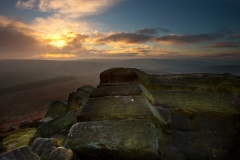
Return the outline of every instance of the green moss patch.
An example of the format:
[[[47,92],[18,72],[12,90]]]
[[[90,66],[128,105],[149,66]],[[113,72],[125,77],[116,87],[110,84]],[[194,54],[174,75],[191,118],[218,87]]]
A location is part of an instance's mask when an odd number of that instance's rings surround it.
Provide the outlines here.
[[[29,140],[33,137],[36,131],[36,128],[27,128],[29,129],[20,130],[6,137],[3,141],[4,152],[7,152],[15,149],[21,146],[27,146],[29,144]]]

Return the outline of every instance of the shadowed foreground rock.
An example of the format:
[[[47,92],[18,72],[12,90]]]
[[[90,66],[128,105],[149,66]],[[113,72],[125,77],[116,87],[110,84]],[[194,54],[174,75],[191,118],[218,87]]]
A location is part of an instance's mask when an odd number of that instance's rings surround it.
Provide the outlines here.
[[[160,129],[155,127],[155,125],[151,123],[151,121],[144,119],[125,119],[127,120],[115,121],[109,121],[81,122],[74,125],[71,129],[68,139],[68,144],[71,149],[81,158],[94,159],[92,158],[101,159],[107,158],[122,159],[137,160],[155,159],[159,159],[158,148],[158,140],[162,139],[162,134]]]
[[[40,158],[37,154],[33,153],[31,149],[27,146],[23,147],[21,147],[14,150],[10,152],[5,153],[0,155],[0,160],[40,160]]]
[[[37,155],[43,159],[50,159],[51,157],[51,153],[56,147],[55,148],[54,143],[52,139],[50,138],[37,138],[33,143],[31,148],[33,152],[37,154]]]

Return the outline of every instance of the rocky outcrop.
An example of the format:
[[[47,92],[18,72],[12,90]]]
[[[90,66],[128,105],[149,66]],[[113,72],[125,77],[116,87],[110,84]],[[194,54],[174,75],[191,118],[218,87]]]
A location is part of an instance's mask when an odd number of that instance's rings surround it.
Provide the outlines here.
[[[105,71],[100,74],[100,85],[94,90],[90,94],[88,101],[78,109],[77,116],[78,123],[73,126],[70,131],[68,137],[68,144],[73,151],[80,157],[96,159],[100,159],[104,157],[110,159],[156,159],[189,159],[193,160],[208,159],[237,159],[240,146],[240,77],[233,76],[228,74],[184,74],[158,75],[149,75],[137,69],[121,68],[116,68]],[[145,146],[147,153],[142,150],[141,146]],[[149,142],[148,148],[145,145],[145,141]],[[141,137],[144,131],[148,134]],[[143,130],[139,129],[141,123]],[[154,138],[156,143],[152,143]],[[126,138],[125,132],[129,138]]]
[[[8,152],[1,154],[0,155],[0,159],[3,160],[40,160],[40,158],[37,154],[33,153],[31,149],[27,146],[23,146],[25,147],[21,147],[11,151],[12,152]]]
[[[49,117],[54,118],[62,114],[66,113],[66,111],[67,107],[65,103],[60,101],[55,101],[50,104],[52,105],[50,105],[48,110],[45,116],[45,117]]]
[[[167,124],[160,115],[155,107],[150,104],[145,95],[144,90],[145,89],[141,84],[134,81],[137,77],[136,70],[126,69],[126,71],[118,70],[119,73],[115,74],[114,70],[106,71],[101,74],[101,84],[94,90],[90,94],[89,98],[84,105],[79,108],[77,114],[77,119],[79,123],[75,124],[71,129],[68,136],[68,145],[78,156],[78,157],[90,159],[136,159],[150,159],[148,160],[159,159],[162,153],[165,140],[162,134],[161,127]]]
[[[87,159],[91,160],[95,159],[118,160],[182,160],[186,159],[193,160],[200,160],[204,159],[211,160],[215,159],[222,160],[228,159],[235,160],[239,159],[240,152],[240,77],[228,74],[180,74],[158,75],[149,75],[144,72],[137,69],[123,68],[113,68],[100,73],[100,84],[95,88],[88,86],[79,87],[77,91],[70,94],[65,112],[53,118],[46,118],[38,129],[34,137],[32,147],[33,151],[38,154],[40,158],[57,159]],[[24,152],[22,160],[26,153],[33,154],[28,151]],[[18,150],[17,154],[24,151]],[[5,157],[8,153],[4,153]]]

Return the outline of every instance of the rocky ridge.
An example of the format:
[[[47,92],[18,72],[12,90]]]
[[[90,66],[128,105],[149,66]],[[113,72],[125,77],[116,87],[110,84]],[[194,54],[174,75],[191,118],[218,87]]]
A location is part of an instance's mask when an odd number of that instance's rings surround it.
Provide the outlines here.
[[[34,155],[30,155],[33,157],[37,154],[40,158],[57,159],[64,157],[63,159],[120,159],[132,160],[136,159],[149,160],[160,159],[167,160],[174,159],[178,160],[185,159],[195,160],[206,159],[217,159],[221,160],[230,159],[237,159],[240,155],[240,81],[240,77],[234,76],[227,74],[183,74],[161,75],[149,75],[144,72],[137,69],[123,68],[114,68],[105,71],[100,74],[100,83],[95,90],[92,86],[86,86],[80,87],[77,91],[70,94],[66,105],[61,104],[58,111],[56,106],[50,108],[45,120],[43,120],[35,135],[30,141],[30,145]],[[7,159],[12,153],[19,152],[19,148],[13,151],[6,153],[0,155],[0,159]],[[42,146],[51,144],[51,149],[46,151]],[[30,154],[30,151],[23,153]]]

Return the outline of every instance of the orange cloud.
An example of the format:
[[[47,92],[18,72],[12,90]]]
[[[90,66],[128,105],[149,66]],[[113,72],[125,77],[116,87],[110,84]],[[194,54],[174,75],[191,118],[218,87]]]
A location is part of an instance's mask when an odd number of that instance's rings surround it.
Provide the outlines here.
[[[19,8],[26,9],[31,9],[35,7],[36,7],[42,12],[52,12],[60,14],[65,16],[69,18],[76,18],[88,15],[98,14],[103,12],[108,8],[117,4],[117,3],[121,1],[122,0],[39,0],[37,4],[37,0],[28,0],[26,1],[18,0],[17,4],[15,5]]]
[[[46,19],[39,17],[36,18],[33,23],[29,25],[30,28],[37,31],[41,33],[43,37],[52,36],[59,36],[63,34],[66,34],[70,32],[83,33],[84,34],[90,33],[91,29],[91,27],[85,22],[77,22],[77,21],[62,17],[59,15],[55,15],[51,16],[46,18]]]
[[[40,56],[46,59],[60,59],[64,58],[62,59],[67,58],[75,58],[78,56],[75,54],[71,54],[65,53],[67,54],[57,53],[53,54],[55,53],[47,53]]]

